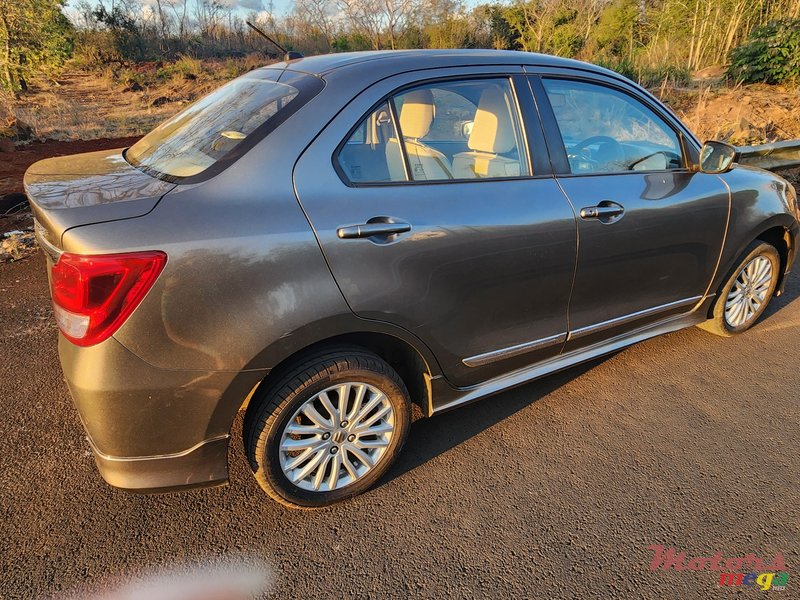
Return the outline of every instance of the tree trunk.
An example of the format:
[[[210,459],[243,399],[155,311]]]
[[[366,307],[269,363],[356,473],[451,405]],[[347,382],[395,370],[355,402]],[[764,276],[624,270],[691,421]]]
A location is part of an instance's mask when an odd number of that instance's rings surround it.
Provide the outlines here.
[[[3,27],[4,38],[3,57],[3,74],[7,87],[12,91],[14,91],[14,82],[12,78],[11,67],[11,53],[10,32],[10,28],[8,24],[5,2],[0,5],[0,23]]]
[[[698,18],[699,6],[700,0],[695,0],[695,4],[693,17],[692,22],[692,31],[690,39],[689,53],[687,63],[687,69],[691,69],[694,51],[694,47],[696,43],[697,20]]]

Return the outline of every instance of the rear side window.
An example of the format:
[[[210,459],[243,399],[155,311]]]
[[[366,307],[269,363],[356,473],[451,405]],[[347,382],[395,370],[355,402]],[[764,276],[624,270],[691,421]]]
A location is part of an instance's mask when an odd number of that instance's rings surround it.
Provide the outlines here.
[[[285,117],[316,92],[298,89],[318,86],[298,85],[296,76],[291,83],[274,80],[282,76],[280,71],[256,71],[229,82],[154,129],[126,151],[125,158],[133,165],[159,177],[176,180],[194,178],[229,160],[239,156],[263,136],[265,128],[279,116]]]
[[[494,78],[465,81],[450,81],[433,83],[402,91],[382,104],[364,119],[340,148],[337,159],[341,170],[349,181],[355,183],[373,183],[415,181],[434,181],[509,178],[531,175],[516,101],[509,79]]]

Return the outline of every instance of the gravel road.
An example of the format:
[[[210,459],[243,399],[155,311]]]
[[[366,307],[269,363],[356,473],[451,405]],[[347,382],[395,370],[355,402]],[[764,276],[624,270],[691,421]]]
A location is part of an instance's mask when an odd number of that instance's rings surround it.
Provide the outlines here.
[[[309,598],[708,598],[732,595],[711,571],[650,571],[651,544],[674,547],[695,556],[783,553],[791,577],[786,592],[770,592],[772,598],[798,597],[797,564],[800,536],[798,362],[800,355],[800,278],[796,275],[759,325],[743,336],[723,340],[696,328],[671,334],[459,410],[414,424],[403,458],[377,489],[344,504],[318,511],[290,511],[270,501],[257,487],[242,457],[239,419],[230,452],[231,486],[176,495],[140,496],[113,490],[99,478],[58,365],[55,329],[49,307],[43,258],[39,255],[0,267],[0,410],[3,417],[0,457],[1,598],[86,597],[154,569],[224,558],[265,563],[274,575],[270,589],[276,597]]]

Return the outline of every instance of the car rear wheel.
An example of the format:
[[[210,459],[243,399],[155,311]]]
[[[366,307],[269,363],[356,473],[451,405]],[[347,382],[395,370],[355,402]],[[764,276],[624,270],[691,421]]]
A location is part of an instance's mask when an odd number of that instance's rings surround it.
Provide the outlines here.
[[[363,492],[373,485],[386,471],[399,453],[407,436],[411,418],[409,395],[403,382],[392,367],[375,354],[356,348],[325,351],[308,359],[272,385],[248,410],[245,425],[245,443],[249,461],[259,484],[275,500],[292,507],[313,508],[332,504]]]
[[[748,247],[742,259],[732,272],[719,294],[714,307],[712,319],[701,326],[717,335],[728,336],[746,331],[758,320],[765,310],[775,291],[780,271],[780,257],[778,251],[768,243],[757,241]]]

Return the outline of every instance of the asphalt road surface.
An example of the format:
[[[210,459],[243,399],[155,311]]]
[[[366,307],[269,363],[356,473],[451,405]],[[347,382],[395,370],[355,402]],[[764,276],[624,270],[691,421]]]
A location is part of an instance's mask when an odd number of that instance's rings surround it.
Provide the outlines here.
[[[110,489],[99,477],[60,371],[41,255],[17,263],[0,265],[0,526],[2,546],[0,593],[1,598],[86,597],[157,569],[218,559],[264,564],[272,572],[271,595],[287,598],[708,598],[733,596],[735,589],[720,589],[718,574],[710,571],[650,571],[651,544],[685,550],[689,556],[783,555],[790,575],[786,592],[769,591],[770,598],[798,598],[799,492],[800,277],[794,275],[784,296],[774,301],[765,319],[745,335],[725,340],[694,328],[649,341],[609,357],[440,416],[415,422],[403,457],[376,489],[352,501],[319,511],[291,511],[271,502],[256,485],[241,453],[240,419],[230,451],[231,486],[172,495],[140,496]],[[741,590],[760,597],[765,591]]]

